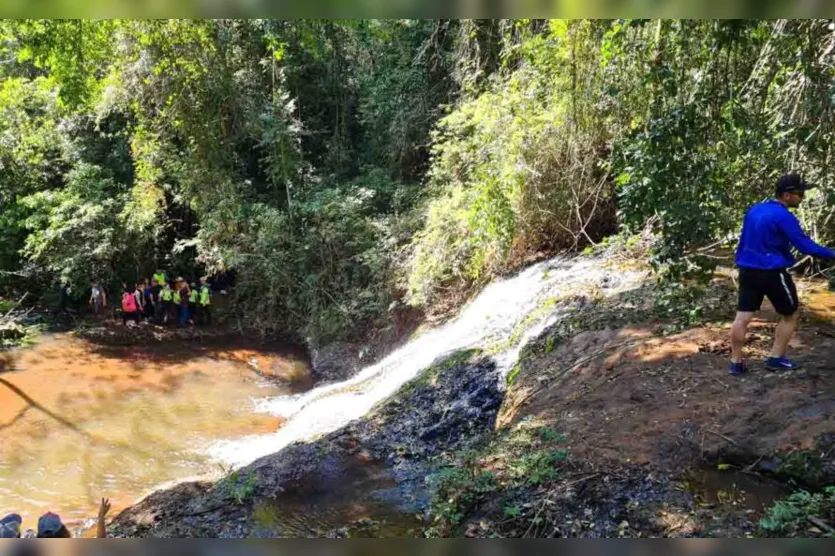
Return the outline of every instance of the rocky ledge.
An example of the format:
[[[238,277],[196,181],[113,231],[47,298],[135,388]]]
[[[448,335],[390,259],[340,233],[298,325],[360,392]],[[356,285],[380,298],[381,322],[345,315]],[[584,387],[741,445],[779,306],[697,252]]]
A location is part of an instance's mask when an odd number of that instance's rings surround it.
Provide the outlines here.
[[[219,481],[186,483],[155,493],[120,513],[109,527],[111,535],[119,537],[226,537],[346,536],[357,527],[369,529],[367,535],[412,534],[423,525],[417,517],[425,513],[431,496],[425,479],[439,464],[439,455],[482,442],[492,432],[504,392],[494,361],[468,350],[442,359],[365,417],[317,440],[293,444],[277,453],[261,459]]]

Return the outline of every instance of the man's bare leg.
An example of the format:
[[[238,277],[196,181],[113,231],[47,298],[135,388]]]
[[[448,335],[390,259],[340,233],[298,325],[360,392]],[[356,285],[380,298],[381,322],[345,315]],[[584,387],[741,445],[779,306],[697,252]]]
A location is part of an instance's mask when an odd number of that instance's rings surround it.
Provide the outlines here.
[[[769,356],[777,358],[785,357],[787,351],[788,345],[796,330],[800,312],[797,310],[791,315],[782,317],[775,330],[775,337],[773,347]]]
[[[732,326],[730,334],[731,346],[732,354],[731,359],[732,363],[740,363],[743,359],[743,350],[746,336],[747,328],[754,316],[754,312],[743,312],[739,311]]]

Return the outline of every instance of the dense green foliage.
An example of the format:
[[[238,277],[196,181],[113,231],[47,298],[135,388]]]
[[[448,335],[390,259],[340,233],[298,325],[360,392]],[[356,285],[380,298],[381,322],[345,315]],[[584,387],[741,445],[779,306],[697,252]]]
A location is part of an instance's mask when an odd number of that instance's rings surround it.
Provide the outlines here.
[[[450,283],[489,277],[532,250],[595,241],[612,230],[612,201],[617,200],[617,224],[635,233],[648,226],[657,236],[652,256],[663,277],[674,280],[711,270],[717,261],[699,249],[717,243],[732,244],[746,207],[771,195],[777,176],[794,168],[825,188],[809,198],[800,215],[809,230],[821,240],[832,238],[831,151],[834,78],[828,60],[835,44],[829,21],[720,21],[618,20],[614,21],[551,21],[546,28],[530,25],[502,49],[503,66],[478,94],[465,94],[454,112],[440,123],[433,147],[435,156],[429,179],[445,192],[431,203],[427,227],[419,234],[410,271],[410,296],[422,304]]]
[[[759,528],[761,535],[771,537],[797,537],[820,536],[834,538],[835,534],[830,524],[835,516],[835,487],[827,487],[822,492],[812,493],[805,491],[798,491],[771,506],[767,513],[759,522]]]
[[[835,83],[831,64],[835,35],[827,21],[531,20],[295,20],[124,20],[120,21],[8,20],[0,22],[0,284],[5,289],[52,289],[58,279],[70,280],[82,294],[89,279],[131,280],[162,266],[185,276],[234,271],[236,304],[245,326],[323,341],[359,332],[402,303],[429,308],[463,297],[486,280],[540,254],[586,246],[619,229],[654,232],[653,261],[669,280],[711,269],[715,261],[703,247],[732,241],[746,206],[769,195],[776,175],[793,168],[825,186],[812,196],[799,214],[818,240],[832,238],[831,153]]]
[[[236,304],[246,324],[267,332],[287,332],[324,339],[346,335],[384,313],[397,295],[393,263],[417,220],[410,218],[428,162],[429,133],[455,89],[450,63],[454,23],[426,21],[110,21],[6,21],[2,23],[3,85],[0,94],[2,235],[0,266],[7,288],[52,287],[57,280],[70,280],[82,296],[90,279],[102,279],[112,284],[145,276],[160,266],[183,276],[234,271]]]

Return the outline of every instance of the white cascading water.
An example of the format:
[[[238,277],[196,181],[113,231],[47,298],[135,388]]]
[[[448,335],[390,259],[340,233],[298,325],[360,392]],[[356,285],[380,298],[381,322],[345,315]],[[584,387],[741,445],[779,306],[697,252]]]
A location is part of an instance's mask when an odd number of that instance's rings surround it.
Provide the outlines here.
[[[520,351],[529,340],[537,336],[567,310],[556,303],[546,310],[548,299],[580,294],[610,295],[636,287],[647,275],[643,272],[608,268],[605,260],[598,258],[557,258],[532,265],[514,277],[497,280],[486,288],[452,321],[423,333],[379,362],[365,368],[352,378],[342,382],[324,385],[303,394],[254,401],[256,410],[287,418],[285,425],[275,433],[219,442],[210,447],[210,455],[216,460],[235,466],[246,465],[261,457],[275,452],[296,441],[309,439],[331,432],[364,415],[379,402],[387,398],[442,356],[464,349],[506,346],[493,356],[504,376],[515,363]]]

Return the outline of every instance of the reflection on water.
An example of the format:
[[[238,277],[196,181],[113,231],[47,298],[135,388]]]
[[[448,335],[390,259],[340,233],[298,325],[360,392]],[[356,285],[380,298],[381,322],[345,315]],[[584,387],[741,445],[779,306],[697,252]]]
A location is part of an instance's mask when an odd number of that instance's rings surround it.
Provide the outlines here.
[[[48,510],[59,512],[68,524],[77,527],[96,515],[97,500],[104,495],[114,500],[114,514],[160,483],[220,471],[203,453],[212,441],[278,430],[284,420],[253,412],[253,400],[290,392],[268,379],[270,374],[295,379],[309,377],[306,367],[298,357],[231,347],[207,347],[197,344],[165,343],[146,348],[127,347],[105,348],[65,334],[46,338],[38,346],[10,354],[14,371],[0,375],[0,456],[0,515],[13,511],[23,514],[26,527],[35,527],[37,516]]]

